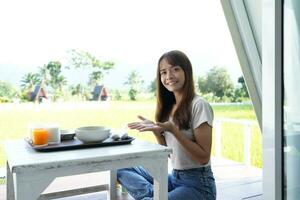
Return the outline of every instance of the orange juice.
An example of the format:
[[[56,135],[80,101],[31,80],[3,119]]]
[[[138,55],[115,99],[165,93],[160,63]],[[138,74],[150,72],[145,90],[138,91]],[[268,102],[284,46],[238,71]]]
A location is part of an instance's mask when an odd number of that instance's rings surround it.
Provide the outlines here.
[[[32,140],[34,145],[43,145],[48,144],[48,131],[44,129],[34,129],[32,132]]]

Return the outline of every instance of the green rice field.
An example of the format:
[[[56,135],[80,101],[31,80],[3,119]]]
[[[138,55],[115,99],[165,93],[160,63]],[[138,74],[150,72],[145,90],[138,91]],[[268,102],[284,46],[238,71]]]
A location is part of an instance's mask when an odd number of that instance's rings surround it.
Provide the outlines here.
[[[111,128],[118,129],[125,127],[127,123],[137,120],[136,116],[141,115],[152,120],[154,119],[155,105],[155,100],[143,101],[118,101],[96,102],[72,102],[62,103],[40,104],[27,103],[21,104],[0,104],[0,167],[4,167],[6,158],[3,146],[4,140],[21,139],[29,135],[28,126],[33,123],[58,123],[61,129],[74,129],[81,126],[94,125],[104,125]],[[258,167],[262,168],[262,140],[261,135],[252,106],[251,105],[231,104],[229,105],[213,105],[216,119],[226,118],[244,120],[250,120],[255,122],[251,127],[251,164]],[[243,128],[241,124],[225,122],[222,125],[222,156],[226,158],[242,162],[243,160]],[[140,133],[133,130],[128,130],[129,135],[144,140],[155,142],[153,135],[149,132]],[[215,153],[213,140],[213,156]]]

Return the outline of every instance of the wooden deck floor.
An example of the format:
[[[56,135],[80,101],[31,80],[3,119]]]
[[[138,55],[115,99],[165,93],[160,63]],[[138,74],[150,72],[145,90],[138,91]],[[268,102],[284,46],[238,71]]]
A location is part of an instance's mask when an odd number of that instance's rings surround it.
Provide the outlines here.
[[[219,200],[239,200],[243,199],[256,200],[262,199],[262,170],[258,168],[254,167],[248,167],[240,163],[224,159],[213,159],[212,164],[213,162],[213,171],[216,179],[217,187],[217,195]]]
[[[217,200],[239,200],[243,199],[248,200],[258,200],[262,199],[262,170],[254,167],[247,167],[240,163],[220,158],[212,158],[212,165],[217,184]],[[107,193],[106,191],[98,192],[92,192],[98,190],[99,190],[99,187],[92,188],[91,186],[100,184],[107,184],[107,172],[103,172],[101,173],[97,173],[74,176],[70,177],[58,178],[44,191],[45,195],[40,200],[48,199],[47,194],[62,190],[67,190],[71,191],[75,188],[86,187],[91,187],[91,193],[83,195],[71,196],[73,197],[55,198],[58,200],[106,200]],[[5,185],[0,185],[0,200],[6,200],[6,189]],[[118,192],[118,200],[133,200],[129,195]],[[68,192],[63,192],[59,195],[68,195]],[[107,186],[100,188],[100,189],[105,190]]]

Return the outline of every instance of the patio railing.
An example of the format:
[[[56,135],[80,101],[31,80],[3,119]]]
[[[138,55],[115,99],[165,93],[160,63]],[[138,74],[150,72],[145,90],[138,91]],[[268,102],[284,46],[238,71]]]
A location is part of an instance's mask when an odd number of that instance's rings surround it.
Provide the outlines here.
[[[256,125],[257,125],[257,122],[252,120],[253,121],[247,120],[243,120],[224,118],[219,118],[214,121],[215,137],[215,143],[216,157],[222,157],[222,124],[225,123],[230,123],[239,124],[243,125],[243,131],[242,131],[244,138],[243,136],[244,152],[244,163],[246,166],[250,166],[251,164],[251,154],[250,150],[251,140],[251,126]]]

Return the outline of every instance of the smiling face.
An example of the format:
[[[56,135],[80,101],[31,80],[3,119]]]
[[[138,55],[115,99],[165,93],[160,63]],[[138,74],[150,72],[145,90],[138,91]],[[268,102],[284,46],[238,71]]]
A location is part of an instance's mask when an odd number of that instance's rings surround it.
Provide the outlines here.
[[[175,93],[173,94],[178,94],[182,93],[183,87],[185,83],[185,74],[183,70],[180,66],[174,66],[168,63],[166,59],[162,59],[159,65],[159,69],[160,77],[161,82],[165,88],[169,91]]]
[[[185,129],[189,128],[190,121],[191,103],[195,95],[193,76],[192,67],[191,63],[187,56],[182,52],[177,50],[173,50],[165,53],[159,58],[157,68],[157,77],[156,81],[157,91],[157,102],[155,118],[157,122],[163,122],[168,121],[171,114],[174,116],[175,122],[181,128]]]

